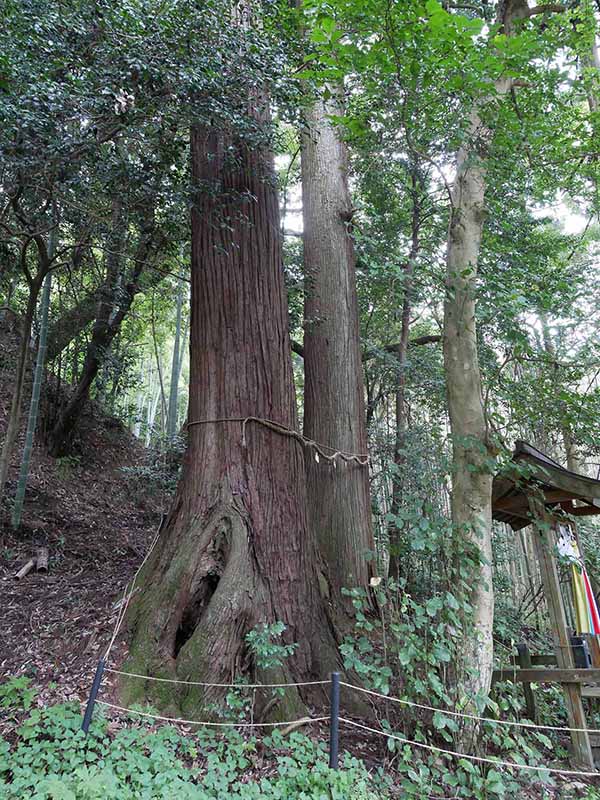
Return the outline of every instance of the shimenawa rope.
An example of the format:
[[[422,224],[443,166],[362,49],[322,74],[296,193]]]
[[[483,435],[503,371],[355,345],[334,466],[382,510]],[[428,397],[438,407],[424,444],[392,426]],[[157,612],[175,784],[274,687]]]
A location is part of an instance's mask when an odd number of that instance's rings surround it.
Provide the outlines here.
[[[581,777],[599,777],[597,772],[578,771],[522,764],[467,754],[407,739],[339,716],[340,722],[405,744],[458,758],[505,767]],[[577,732],[600,733],[600,730],[541,725],[489,718],[450,710],[445,710],[389,696],[342,681],[340,685],[386,700],[447,715],[495,724],[533,729]],[[346,461],[356,461],[362,465],[368,464],[368,456],[335,451],[332,456],[326,455],[321,448],[333,449],[306,438],[294,430],[268,420],[252,417],[194,421],[187,425],[227,422],[241,422],[243,426],[243,442],[245,446],[245,427],[248,422],[254,421],[285,435],[290,435],[304,445],[312,447],[327,460],[332,461],[339,457]],[[174,723],[214,727],[269,728],[326,721],[330,717],[303,718],[291,721],[268,723],[223,723],[172,718],[126,708],[97,699],[98,704],[123,713],[131,713],[148,718]],[[327,680],[282,684],[223,684],[186,681],[148,676],[116,670],[106,667],[106,672],[144,679],[177,684],[224,688],[281,688],[328,684]],[[104,656],[107,661],[119,631],[135,588],[136,581],[142,569],[149,558],[159,538],[165,518],[164,517],[145,557],[135,573],[129,593],[126,586],[111,639]]]
[[[345,462],[355,462],[362,466],[367,466],[369,462],[369,455],[353,453],[334,448],[315,441],[304,436],[297,431],[282,424],[268,419],[252,416],[234,417],[196,420],[187,423],[187,427],[206,424],[231,423],[242,423],[242,445],[246,447],[246,427],[249,422],[254,422],[261,425],[282,435],[290,436],[299,442],[302,446],[312,448],[317,455],[330,462],[335,462],[338,458]],[[326,455],[325,450],[331,451],[332,455]]]

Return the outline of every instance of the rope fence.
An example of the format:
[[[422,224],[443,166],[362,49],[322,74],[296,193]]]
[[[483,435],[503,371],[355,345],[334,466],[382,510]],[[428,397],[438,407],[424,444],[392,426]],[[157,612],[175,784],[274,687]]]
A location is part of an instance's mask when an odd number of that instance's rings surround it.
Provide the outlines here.
[[[586,732],[590,734],[600,734],[600,729],[547,725],[488,717],[436,707],[391,696],[340,680],[340,686],[387,701],[410,707],[428,711],[442,715],[462,718],[502,726],[570,733],[575,732]],[[105,666],[103,671],[111,674],[148,681],[188,686],[196,686],[204,688],[218,688],[244,690],[251,690],[289,688],[299,688],[311,686],[323,686],[331,684],[331,679],[324,679],[312,681],[283,683],[221,683],[203,682],[152,676],[110,668]]]
[[[329,680],[310,681],[285,684],[231,684],[185,681],[158,678],[104,667],[102,658],[95,676],[82,727],[87,733],[95,703],[123,714],[133,714],[141,717],[170,723],[212,728],[263,729],[288,728],[292,729],[301,725],[328,722],[330,730],[329,755],[329,767],[338,770],[339,736],[339,723],[347,726],[413,747],[454,758],[506,768],[575,777],[599,777],[600,772],[573,770],[529,764],[461,752],[422,742],[418,742],[388,731],[372,727],[340,715],[340,687],[344,687],[383,699],[435,712],[503,725],[512,725],[535,729],[563,731],[586,730],[590,733],[599,732],[592,729],[574,729],[566,727],[537,725],[496,719],[436,708],[392,697],[340,680],[340,673],[334,672]],[[330,712],[328,716],[306,717],[286,721],[270,722],[220,722],[172,717],[125,707],[96,698],[104,671],[138,679],[163,681],[171,684],[196,685],[207,687],[241,689],[279,688],[330,685]]]
[[[310,717],[305,717],[290,721],[266,722],[221,722],[192,720],[180,718],[167,717],[156,714],[123,707],[103,701],[97,699],[96,704],[101,705],[123,713],[132,713],[144,717],[179,724],[196,725],[206,727],[249,728],[270,728],[290,726],[291,727],[302,724],[314,723],[318,722],[329,721],[330,716]]]
[[[392,733],[376,729],[340,716],[339,721],[347,725],[403,743],[411,747],[415,747],[450,756],[454,758],[458,758],[505,767],[573,776],[588,777],[599,777],[598,771],[591,772],[568,770],[537,765],[524,764],[468,754],[410,740]]]
[[[452,716],[504,726],[520,727],[543,730],[550,730],[564,732],[587,732],[593,734],[600,734],[600,729],[582,728],[576,728],[564,726],[541,725],[529,722],[523,722],[508,720],[504,720],[445,709],[438,708],[382,694],[353,684],[347,683],[342,681],[341,685],[354,690],[399,704],[433,712],[448,716]]]
[[[115,623],[114,629],[108,646],[103,657],[104,662],[107,662],[126,614],[129,604],[134,592],[137,579],[143,568],[147,562],[159,539],[166,517],[163,516],[159,525],[157,531],[145,556],[138,568],[131,582],[131,588],[127,591],[129,584],[126,584],[122,600],[120,602],[119,609]]]
[[[123,671],[105,667],[105,672],[123,676],[137,678],[152,681],[191,686],[198,686],[206,688],[224,688],[247,689],[258,689],[277,688],[298,687],[324,685],[330,684],[330,679],[293,683],[250,684],[244,683],[212,683],[183,680],[149,676],[131,672]]]
[[[83,717],[82,729],[87,735],[96,704],[120,713],[125,713],[163,722],[212,728],[264,729],[287,728],[292,729],[300,725],[329,722],[330,737],[329,746],[329,767],[338,770],[339,736],[339,723],[360,730],[414,747],[450,757],[507,768],[576,777],[600,777],[600,772],[572,770],[522,763],[464,753],[421,742],[414,741],[385,730],[375,728],[340,715],[340,688],[344,687],[383,700],[448,716],[456,717],[503,726],[562,732],[585,732],[599,735],[600,729],[574,728],[496,719],[448,709],[443,709],[387,695],[341,680],[338,672],[332,673],[329,679],[300,682],[261,684],[203,682],[146,675],[108,667],[107,663],[134,593],[137,579],[152,553],[159,539],[165,519],[163,517],[147,553],[135,574],[130,585],[126,585],[109,644],[97,667]],[[120,706],[97,698],[104,673],[130,678],[176,685],[243,690],[298,688],[330,685],[329,716],[305,717],[289,721],[267,722],[221,722],[170,717]],[[249,417],[221,420],[208,420],[190,424],[201,424],[205,422],[241,422],[256,421],[262,424],[269,422],[268,428],[276,423]],[[354,459],[360,458],[354,454],[343,454],[338,450],[330,459],[342,455]],[[286,430],[287,434],[302,438],[297,432]],[[306,440],[311,445],[317,444]]]

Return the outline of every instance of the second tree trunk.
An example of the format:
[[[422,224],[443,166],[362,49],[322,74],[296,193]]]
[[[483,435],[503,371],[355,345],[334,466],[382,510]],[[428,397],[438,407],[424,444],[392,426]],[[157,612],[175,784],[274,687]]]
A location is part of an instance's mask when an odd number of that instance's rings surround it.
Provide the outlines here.
[[[330,100],[316,102],[306,115],[307,129],[302,138],[302,177],[304,237],[305,298],[304,365],[305,374],[304,436],[330,446],[332,453],[339,450],[366,455],[367,443],[354,250],[350,227],[352,213],[347,174],[348,164],[346,148],[328,116],[342,113],[334,95]],[[368,468],[354,461],[317,461],[314,456],[306,458],[310,520],[317,535],[321,552],[326,562],[334,591],[339,595],[342,587],[367,586],[371,572],[365,551],[373,551],[373,541]]]

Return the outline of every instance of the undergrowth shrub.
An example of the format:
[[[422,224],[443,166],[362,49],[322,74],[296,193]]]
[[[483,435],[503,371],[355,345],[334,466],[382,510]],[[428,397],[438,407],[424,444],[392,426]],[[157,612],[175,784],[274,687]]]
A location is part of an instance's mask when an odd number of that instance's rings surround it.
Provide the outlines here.
[[[457,695],[455,665],[459,659],[462,628],[468,618],[460,593],[447,590],[422,599],[407,593],[405,581],[377,580],[372,588],[380,615],[370,613],[370,599],[364,589],[347,590],[355,610],[355,631],[341,645],[345,668],[357,675],[365,687],[407,702],[403,705],[383,700],[378,703],[379,725],[383,731],[435,747],[512,762],[541,766],[566,754],[556,739],[537,731],[485,722],[475,728],[466,750],[464,719],[443,712],[465,710],[466,698]],[[438,752],[409,746],[390,737],[387,742],[389,754],[385,769],[399,774],[397,781],[405,798],[449,797],[482,800],[510,797],[556,797],[553,780],[547,772],[512,771],[462,758],[445,757]],[[480,716],[519,721],[525,717],[521,692],[513,683],[496,686],[494,696],[478,706]],[[587,796],[562,794],[560,798]],[[440,710],[430,711],[412,703]]]
[[[169,468],[157,459],[154,463],[143,465],[119,468],[125,478],[127,487],[131,496],[137,504],[141,504],[151,497],[164,495],[169,498],[174,492],[177,485],[178,475],[172,473]]]
[[[0,796],[5,800],[155,800],[176,798],[180,800],[316,800],[381,800],[388,795],[381,775],[371,776],[362,762],[345,753],[340,771],[329,770],[326,746],[296,732],[286,737],[278,731],[262,739],[246,738],[233,731],[223,735],[201,730],[193,735],[184,736],[172,727],[153,728],[147,724],[131,724],[111,736],[105,719],[99,713],[92,723],[87,738],[80,729],[82,715],[76,703],[32,710],[19,729],[14,744],[0,738]]]
[[[150,497],[162,496],[166,499],[174,494],[179,480],[186,444],[186,437],[178,434],[171,440],[164,438],[158,440],[155,448],[147,450],[145,463],[134,466],[121,467],[120,472],[124,476],[128,490],[136,503],[141,504],[147,501]]]
[[[26,676],[20,676],[11,678],[0,685],[0,710],[13,712],[23,710],[27,711],[30,708],[37,693],[35,689],[31,685],[31,679]]]
[[[298,643],[286,644],[280,639],[287,627],[280,620],[270,624],[260,623],[246,634],[245,639],[251,657],[256,668],[264,671],[281,667],[297,648]],[[248,678],[244,676],[236,681],[237,685],[233,686],[226,694],[223,703],[212,704],[207,707],[207,711],[222,720],[243,722],[251,722],[254,717],[255,707],[255,694],[248,690]],[[270,701],[275,705],[275,699],[285,697],[285,689],[281,687],[272,687],[269,693],[271,697]]]

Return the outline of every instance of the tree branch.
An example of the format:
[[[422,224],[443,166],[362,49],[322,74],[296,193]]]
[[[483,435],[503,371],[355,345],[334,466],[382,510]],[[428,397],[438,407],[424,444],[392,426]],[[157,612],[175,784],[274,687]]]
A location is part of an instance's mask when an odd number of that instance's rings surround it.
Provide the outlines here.
[[[523,16],[527,18],[546,13],[564,13],[567,9],[563,4],[548,3],[539,5],[524,11]]]
[[[394,343],[381,348],[373,348],[366,351],[363,356],[363,361],[369,360],[376,356],[382,350],[395,357],[399,354],[400,343]],[[408,347],[419,346],[439,342],[443,339],[441,334],[435,335],[426,335],[409,340]]]
[[[362,361],[367,361],[375,357],[382,350],[391,355],[396,356],[399,348],[399,343],[394,343],[381,348],[371,348],[364,352]],[[419,346],[434,343],[439,343],[442,339],[442,334],[435,335],[426,335],[413,339],[408,342],[408,347]],[[292,339],[291,344],[291,348],[293,352],[304,358],[304,351],[303,346],[298,342]]]
[[[433,343],[438,343],[443,339],[441,334],[436,335],[426,335],[413,339],[408,342],[409,346],[418,346]]]

